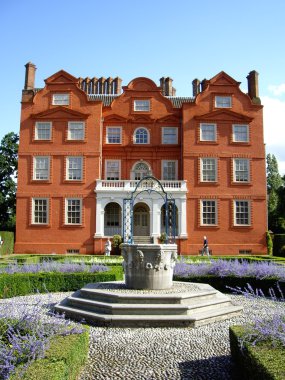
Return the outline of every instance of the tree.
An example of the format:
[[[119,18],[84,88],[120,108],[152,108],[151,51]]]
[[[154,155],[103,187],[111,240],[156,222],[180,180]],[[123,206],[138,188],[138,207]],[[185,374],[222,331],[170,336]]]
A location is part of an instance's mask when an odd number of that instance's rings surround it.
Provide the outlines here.
[[[266,158],[267,162],[267,183],[268,205],[268,221],[269,229],[276,233],[277,232],[281,232],[285,231],[285,216],[283,212],[282,214],[284,188],[284,178],[282,179],[279,173],[278,168],[278,163],[276,158],[274,155],[268,154]]]
[[[19,136],[13,132],[9,132],[11,133],[6,134],[1,141],[0,150],[0,220],[0,230],[14,230],[15,226],[16,198],[16,183],[18,163],[18,146]]]

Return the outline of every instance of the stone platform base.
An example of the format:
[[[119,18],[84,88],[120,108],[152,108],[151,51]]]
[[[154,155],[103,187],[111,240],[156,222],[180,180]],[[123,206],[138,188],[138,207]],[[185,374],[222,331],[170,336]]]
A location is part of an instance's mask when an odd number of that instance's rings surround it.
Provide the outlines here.
[[[203,284],[175,282],[171,289],[163,290],[135,290],[127,289],[123,282],[110,282],[106,283],[100,283],[88,284],[55,306],[57,312],[64,313],[68,317],[79,321],[83,319],[88,323],[100,326],[123,327],[181,327],[186,326],[191,327],[195,327],[217,321],[228,319],[240,314],[242,311],[242,307],[233,305],[229,297],[216,290],[208,284]]]

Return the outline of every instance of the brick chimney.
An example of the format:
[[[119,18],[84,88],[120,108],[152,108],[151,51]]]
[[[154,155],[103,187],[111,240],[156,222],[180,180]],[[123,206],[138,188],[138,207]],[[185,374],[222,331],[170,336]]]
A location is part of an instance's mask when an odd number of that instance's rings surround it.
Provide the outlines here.
[[[193,97],[196,97],[200,92],[200,80],[198,80],[197,78],[192,81],[193,93]]]
[[[121,93],[121,89],[122,79],[118,77],[117,77],[113,79],[114,83],[114,94],[120,95]]]
[[[26,67],[25,80],[24,90],[32,90],[36,87],[34,87],[35,81],[35,75],[36,67],[33,63],[29,62],[24,66]]]
[[[201,91],[204,91],[206,88],[208,83],[207,79],[203,79],[201,83]]]
[[[250,72],[247,77],[248,83],[248,94],[252,100],[254,98],[259,98],[259,91],[258,80],[258,76],[259,74],[254,70]]]
[[[168,77],[164,77],[160,78],[160,83],[161,91],[164,96],[175,96],[176,94],[176,89],[172,86],[173,80],[172,78]]]

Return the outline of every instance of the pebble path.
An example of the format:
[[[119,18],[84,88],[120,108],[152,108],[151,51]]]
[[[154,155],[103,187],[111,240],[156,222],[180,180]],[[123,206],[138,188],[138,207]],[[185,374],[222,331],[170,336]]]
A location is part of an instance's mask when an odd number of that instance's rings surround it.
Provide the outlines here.
[[[78,380],[220,380],[237,380],[230,354],[229,337],[229,326],[249,323],[256,316],[266,316],[278,309],[284,310],[284,303],[276,302],[266,299],[253,299],[238,295],[230,295],[231,299],[235,304],[243,306],[244,310],[242,315],[228,320],[214,323],[196,328],[120,328],[90,327],[90,350],[88,360]],[[58,302],[72,293],[53,293],[48,295],[38,295],[19,297],[12,299],[0,300],[1,305],[18,302],[32,305],[39,297],[50,305]]]

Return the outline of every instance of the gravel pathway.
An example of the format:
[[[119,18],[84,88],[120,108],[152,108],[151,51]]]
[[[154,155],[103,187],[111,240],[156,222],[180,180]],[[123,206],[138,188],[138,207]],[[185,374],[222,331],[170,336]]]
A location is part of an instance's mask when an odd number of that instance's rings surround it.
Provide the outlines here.
[[[284,303],[263,299],[251,299],[236,295],[231,295],[233,302],[244,307],[244,313],[240,316],[224,321],[193,329],[189,328],[117,328],[91,327],[89,359],[78,380],[189,380],[236,380],[230,355],[229,340],[229,326],[248,323],[256,316],[267,316],[275,310],[280,309],[284,310]],[[47,306],[60,301],[72,293],[55,293],[47,295],[36,295],[4,300],[0,300],[0,303],[8,306],[13,303],[14,307],[16,303],[28,305],[32,305],[40,298]],[[42,312],[46,319],[46,309]]]

